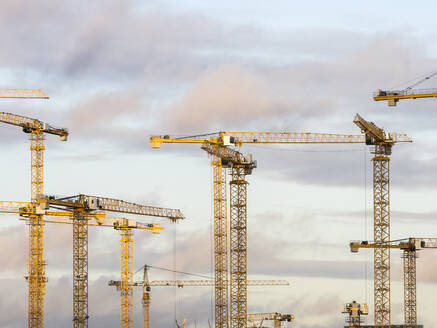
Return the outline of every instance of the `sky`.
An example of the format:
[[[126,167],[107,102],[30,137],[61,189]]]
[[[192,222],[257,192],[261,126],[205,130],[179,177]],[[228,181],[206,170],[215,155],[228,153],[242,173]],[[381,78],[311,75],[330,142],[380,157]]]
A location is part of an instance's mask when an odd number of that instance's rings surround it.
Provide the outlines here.
[[[89,1],[85,2],[4,0],[0,2],[1,37],[0,76],[3,88],[40,88],[50,95],[50,100],[1,100],[0,111],[34,117],[71,132],[67,143],[49,134],[45,139],[45,194],[67,196],[82,193],[183,210],[186,220],[176,225],[155,218],[135,217],[140,222],[159,222],[166,228],[160,236],[137,230],[134,236],[134,271],[145,264],[212,276],[211,219],[212,182],[208,156],[195,145],[164,145],[158,150],[149,148],[149,135],[190,135],[223,131],[265,131],[361,133],[352,122],[355,112],[391,132],[408,133],[414,143],[394,145],[391,161],[391,239],[414,237],[437,237],[437,172],[435,166],[437,138],[434,132],[437,118],[436,99],[406,100],[393,109],[371,97],[376,89],[404,88],[437,69],[436,3],[425,0],[418,6],[412,3],[365,1],[218,1]],[[252,287],[248,295],[248,312],[278,312],[295,314],[293,326],[301,328],[338,327],[345,325],[340,305],[351,301],[366,302],[373,313],[373,254],[365,250],[351,255],[348,245],[351,240],[372,240],[372,170],[370,149],[364,145],[244,145],[240,151],[253,154],[259,165],[248,179],[248,278],[253,279],[288,279],[290,287]],[[4,249],[0,275],[0,315],[0,327],[15,328],[27,324],[26,285],[27,227],[13,215],[3,215],[0,225],[0,246]],[[119,321],[119,294],[106,282],[119,279],[119,232],[109,229],[89,227],[89,326],[106,327]],[[72,311],[72,236],[70,225],[45,225],[46,271],[47,275],[45,327],[70,326]],[[152,290],[151,322],[153,327],[174,327],[174,319],[205,327],[214,314],[212,288],[156,288]],[[30,161],[28,136],[15,126],[3,125],[0,130],[3,178],[0,199],[27,201],[30,197]],[[422,250],[417,264],[418,322],[429,328],[437,328],[434,318],[435,296],[437,292],[437,252]],[[399,252],[392,251],[392,323],[403,323],[402,263]],[[152,269],[150,279],[197,279],[193,277]],[[141,290],[134,290],[134,327],[141,327]],[[437,87],[437,79],[431,79],[419,87]],[[367,324],[374,323],[371,312]]]

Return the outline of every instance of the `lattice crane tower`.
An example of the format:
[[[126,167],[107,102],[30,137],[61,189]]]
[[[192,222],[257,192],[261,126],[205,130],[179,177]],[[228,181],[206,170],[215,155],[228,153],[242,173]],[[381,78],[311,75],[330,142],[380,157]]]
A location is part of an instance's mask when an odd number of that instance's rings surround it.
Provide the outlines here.
[[[44,327],[44,303],[45,285],[47,281],[45,274],[44,247],[44,243],[43,216],[35,212],[29,218],[28,255],[28,274],[27,278],[28,282],[28,327]],[[66,141],[68,136],[68,130],[60,128],[55,128],[46,123],[40,121],[36,119],[9,113],[0,112],[0,122],[17,126],[22,127],[24,133],[30,133],[31,167],[31,201],[35,208],[40,196],[44,193],[44,159],[43,155],[44,149],[44,133],[58,135],[62,141]]]
[[[371,122],[366,121],[357,113],[353,121],[366,135],[366,144],[374,146],[373,152],[374,156],[372,159],[373,165],[373,194],[374,216],[374,240],[377,245],[382,245],[390,241],[390,184],[389,163],[393,145],[398,142],[410,142],[413,140],[404,134],[388,133]],[[389,327],[391,323],[390,278],[390,249],[378,247],[374,249],[374,305],[375,327]]]

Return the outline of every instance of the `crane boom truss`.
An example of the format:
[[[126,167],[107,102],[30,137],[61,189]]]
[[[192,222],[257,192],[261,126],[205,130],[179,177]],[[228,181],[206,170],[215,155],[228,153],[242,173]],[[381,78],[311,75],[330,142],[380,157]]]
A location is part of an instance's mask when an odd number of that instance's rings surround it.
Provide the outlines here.
[[[0,88],[0,98],[11,98],[32,99],[49,99],[49,96],[44,92],[40,89],[16,89]]]
[[[153,280],[146,284],[151,287],[162,287],[166,286],[171,287],[177,287],[181,288],[186,287],[209,287],[215,285],[215,280]],[[247,280],[247,286],[288,286],[291,284],[286,280]],[[120,286],[120,281],[111,280],[108,284],[111,286]],[[133,286],[144,286],[144,281],[136,281],[138,282],[133,282]]]
[[[149,141],[152,148],[160,148],[162,143],[203,143],[207,141],[213,143],[228,145],[232,144],[239,145],[246,143],[266,143],[270,144],[275,143],[280,144],[307,143],[311,144],[330,143],[334,144],[341,143],[365,143],[365,136],[361,135],[321,133],[299,132],[219,132],[210,134],[194,136],[151,136]]]
[[[138,204],[121,200],[109,198],[84,195],[79,195],[75,196],[57,199],[50,197],[46,197],[44,201],[51,205],[67,206],[73,208],[79,207],[80,208],[85,208],[89,210],[98,210],[131,214],[158,217],[166,217],[175,221],[180,219],[184,219],[182,212],[178,209],[174,209]]]
[[[387,91],[379,90],[373,94],[373,101],[388,101],[389,106],[396,106],[397,102],[402,99],[406,99],[429,98],[433,98],[437,97],[437,89],[433,88],[429,89],[413,89],[399,90]]]
[[[35,132],[43,133],[47,133],[60,136],[62,141],[65,141],[69,134],[67,129],[60,128],[56,128],[44,122],[42,122],[36,119],[23,116],[15,114],[4,112],[0,112],[0,122],[21,127],[22,127],[24,132],[28,133]]]

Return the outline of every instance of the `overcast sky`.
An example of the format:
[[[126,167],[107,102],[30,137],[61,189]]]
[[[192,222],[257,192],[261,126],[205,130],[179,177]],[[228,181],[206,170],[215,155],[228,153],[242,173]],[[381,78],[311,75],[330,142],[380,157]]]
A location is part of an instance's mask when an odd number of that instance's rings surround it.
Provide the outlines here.
[[[187,220],[175,226],[152,218],[136,218],[144,222],[160,222],[167,228],[160,236],[144,231],[135,231],[134,268],[147,264],[211,276],[211,170],[207,155],[196,145],[165,145],[159,150],[151,150],[147,141],[151,134],[195,134],[222,131],[268,131],[360,133],[352,122],[355,112],[392,132],[408,133],[415,143],[394,146],[391,164],[392,239],[409,237],[437,237],[437,171],[435,167],[437,106],[436,99],[406,100],[393,109],[370,98],[375,89],[404,88],[437,68],[436,3],[422,0],[421,6],[390,1],[236,1],[89,1],[85,2],[4,0],[0,2],[1,38],[0,66],[1,88],[41,88],[51,96],[49,100],[1,100],[0,111],[30,116],[71,131],[68,142],[61,142],[54,136],[46,136],[45,169],[45,193],[66,196],[83,193],[181,209]],[[241,151],[253,154],[259,165],[248,179],[248,276],[253,279],[289,279],[291,287],[254,287],[249,290],[248,312],[278,312],[295,314],[297,328],[340,327],[345,323],[340,306],[349,301],[368,302],[373,313],[373,255],[368,250],[352,255],[347,247],[350,240],[373,239],[371,154],[365,145],[244,145]],[[0,246],[4,249],[0,269],[0,327],[24,327],[27,319],[26,276],[27,228],[15,215],[5,215],[0,223]],[[115,326],[119,319],[119,293],[106,283],[119,277],[119,233],[112,229],[89,228],[90,327]],[[47,266],[46,328],[71,326],[72,308],[72,226],[47,224],[45,238]],[[152,289],[151,323],[155,327],[174,327],[174,319],[188,318],[189,327],[204,325],[213,316],[211,288],[174,289],[167,287]],[[28,200],[30,196],[30,160],[28,136],[15,126],[1,125],[2,178],[1,200]],[[417,266],[419,323],[429,328],[437,328],[435,320],[437,252],[422,251]],[[403,324],[403,294],[400,252],[392,251],[392,323]],[[134,295],[134,327],[141,327],[141,289]],[[195,278],[151,270],[150,279]],[[437,86],[436,78],[420,85],[424,88]],[[373,315],[369,315],[368,324],[373,324]]]

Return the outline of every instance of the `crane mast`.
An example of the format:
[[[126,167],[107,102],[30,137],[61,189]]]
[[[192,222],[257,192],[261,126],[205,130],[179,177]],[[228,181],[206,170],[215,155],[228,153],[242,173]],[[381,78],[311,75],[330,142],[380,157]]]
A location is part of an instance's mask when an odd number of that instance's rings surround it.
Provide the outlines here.
[[[215,286],[214,291],[215,295],[215,313],[216,327],[228,327],[228,299],[229,295],[228,290],[228,266],[227,213],[227,201],[226,178],[226,168],[223,167],[221,159],[212,155],[213,187],[213,206],[214,242],[214,270]]]
[[[366,121],[357,113],[353,121],[366,135],[366,144],[374,146],[372,162],[373,162],[373,196],[374,218],[374,240],[377,245],[383,245],[390,241],[390,176],[389,165],[392,146],[397,142],[411,142],[411,139],[402,134],[388,134],[371,122]],[[375,327],[389,327],[391,323],[390,262],[390,249],[378,247],[374,249],[374,305]]]
[[[247,322],[247,185],[246,176],[252,173],[253,168],[256,168],[256,162],[252,160],[251,156],[246,157],[242,154],[234,150],[221,145],[205,142],[201,148],[210,154],[221,159],[222,163],[226,163],[231,169],[232,180],[230,182],[230,328],[246,328]]]
[[[47,281],[45,274],[44,247],[43,215],[34,213],[29,217],[28,248],[28,276],[26,277],[28,282],[28,328],[44,327],[44,303],[45,285]],[[62,141],[67,141],[68,133],[67,129],[54,128],[48,124],[35,119],[10,113],[0,112],[0,122],[21,127],[23,128],[23,132],[30,134],[31,166],[31,201],[34,205],[38,202],[39,198],[44,192],[44,159],[43,154],[45,149],[44,144],[44,133],[58,135]],[[31,97],[24,97],[24,93],[19,97],[17,92],[17,98],[33,98]],[[3,95],[9,95],[8,93]]]

